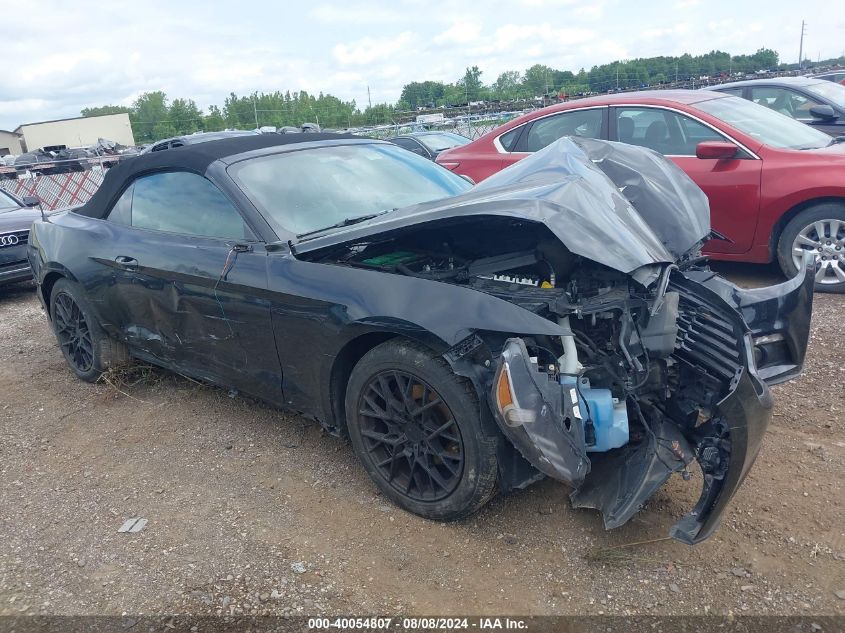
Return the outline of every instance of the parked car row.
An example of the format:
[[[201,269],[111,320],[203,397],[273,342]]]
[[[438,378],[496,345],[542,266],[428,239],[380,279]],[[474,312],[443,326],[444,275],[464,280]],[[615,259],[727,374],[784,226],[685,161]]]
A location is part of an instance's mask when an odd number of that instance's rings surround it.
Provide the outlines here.
[[[34,175],[50,175],[86,171],[97,165],[110,168],[122,158],[131,156],[137,153],[135,148],[119,146],[112,142],[100,139],[98,143],[89,147],[71,148],[61,145],[42,148],[20,154],[0,157],[0,179],[16,179],[27,173]]]
[[[747,99],[811,126],[832,136],[845,135],[845,86],[819,78],[791,77],[766,79],[729,83],[716,86],[711,89]]]
[[[815,286],[820,290],[845,292],[845,142],[752,101],[715,90],[692,91],[652,91],[606,95],[560,104],[530,113],[509,122],[470,143],[438,154],[437,163],[478,183],[565,136],[610,140],[645,147],[666,156],[683,169],[708,196],[715,238],[708,242],[704,252],[714,259],[761,263],[777,260],[786,275],[795,275],[805,251],[815,253],[819,263]],[[756,84],[739,87],[746,97]],[[845,88],[826,82],[832,88]]]

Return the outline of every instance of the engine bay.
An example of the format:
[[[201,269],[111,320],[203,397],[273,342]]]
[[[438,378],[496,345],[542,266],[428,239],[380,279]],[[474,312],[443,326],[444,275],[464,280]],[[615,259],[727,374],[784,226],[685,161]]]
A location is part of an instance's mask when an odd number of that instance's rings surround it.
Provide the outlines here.
[[[650,288],[645,288],[628,275],[571,253],[543,224],[500,217],[457,220],[394,234],[381,234],[364,242],[347,244],[308,256],[314,261],[467,286],[516,304],[563,325],[573,333],[571,337],[531,337],[524,339],[532,363],[545,380],[559,384],[563,392],[576,394],[572,401],[583,423],[584,443],[588,452],[606,452],[654,435],[649,421],[677,413],[678,407],[668,401],[672,386],[677,386],[687,368],[675,356],[682,305],[680,293],[666,290],[672,267]],[[693,372],[701,391],[686,407],[698,411],[712,403],[714,393],[724,393],[712,376]]]

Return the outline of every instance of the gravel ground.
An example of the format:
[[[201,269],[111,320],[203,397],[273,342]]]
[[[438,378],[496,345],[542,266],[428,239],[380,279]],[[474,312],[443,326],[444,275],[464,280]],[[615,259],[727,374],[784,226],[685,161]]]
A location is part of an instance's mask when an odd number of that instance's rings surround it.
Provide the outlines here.
[[[349,444],[325,434],[307,420],[158,370],[140,372],[116,386],[78,382],[66,367],[30,286],[0,289],[0,542],[0,615],[45,614],[461,614],[845,614],[845,430],[843,426],[845,365],[841,337],[844,296],[817,295],[806,371],[799,380],[774,388],[778,406],[760,457],[711,540],[691,548],[663,538],[672,522],[695,503],[701,480],[672,479],[629,524],[606,532],[597,512],[570,509],[565,486],[549,480],[495,501],[466,521],[448,524],[432,523],[399,510],[383,498],[358,465]],[[745,285],[777,281],[772,269],[728,266],[723,271]],[[139,533],[118,533],[123,522],[140,516],[149,521]],[[643,541],[653,542],[612,550],[606,548]]]

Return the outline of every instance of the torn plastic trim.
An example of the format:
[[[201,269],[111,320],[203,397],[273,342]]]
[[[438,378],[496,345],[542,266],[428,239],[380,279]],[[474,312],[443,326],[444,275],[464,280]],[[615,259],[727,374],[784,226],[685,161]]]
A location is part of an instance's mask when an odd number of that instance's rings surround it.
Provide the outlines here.
[[[566,392],[552,374],[542,373],[531,359],[523,339],[510,337],[506,342],[498,361],[492,388],[488,393],[490,405],[500,429],[525,459],[545,475],[578,487],[590,470],[590,462],[587,456],[582,418],[575,389]]]
[[[670,536],[689,545],[698,543],[709,537],[719,525],[723,512],[755,461],[772,414],[773,402],[768,386],[744,367],[740,372],[728,395],[718,403],[713,419],[705,425],[706,433],[698,432],[699,440],[695,448],[695,454],[704,477],[701,495],[694,508],[670,529]]]

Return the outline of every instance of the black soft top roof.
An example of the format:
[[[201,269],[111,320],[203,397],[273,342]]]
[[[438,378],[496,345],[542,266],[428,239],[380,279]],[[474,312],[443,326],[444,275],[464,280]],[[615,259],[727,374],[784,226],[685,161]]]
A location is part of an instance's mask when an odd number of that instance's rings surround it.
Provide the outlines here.
[[[113,202],[122,192],[126,183],[143,174],[158,171],[177,170],[188,171],[203,175],[211,164],[219,159],[269,147],[326,140],[351,139],[362,138],[347,134],[319,133],[281,134],[265,134],[250,136],[239,136],[206,142],[139,155],[122,161],[107,172],[101,185],[85,205],[76,210],[76,213],[90,217],[101,218],[105,217]]]

